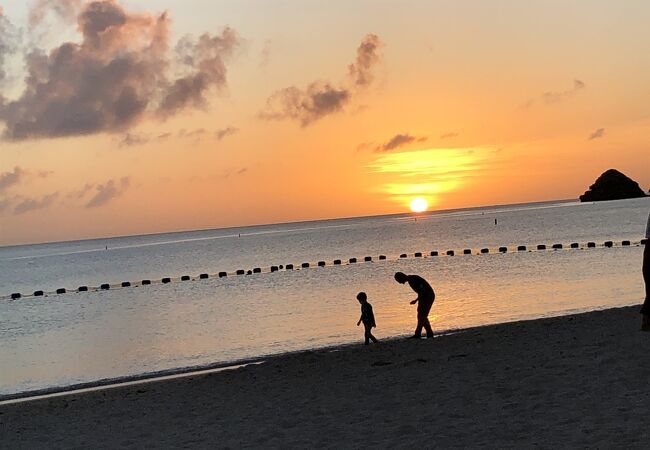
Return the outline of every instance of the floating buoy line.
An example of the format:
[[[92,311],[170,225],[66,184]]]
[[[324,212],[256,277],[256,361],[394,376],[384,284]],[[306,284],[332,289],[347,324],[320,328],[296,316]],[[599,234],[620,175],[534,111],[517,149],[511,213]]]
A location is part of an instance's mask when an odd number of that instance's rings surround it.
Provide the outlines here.
[[[250,269],[239,269],[229,272],[223,271],[212,274],[202,273],[197,276],[184,275],[177,277],[164,277],[159,280],[143,279],[139,281],[125,281],[118,283],[103,283],[96,287],[84,285],[74,289],[59,288],[53,291],[37,290],[30,294],[15,292],[9,295],[0,297],[0,299],[7,299],[16,300],[27,297],[41,297],[51,295],[62,295],[68,293],[109,290],[113,289],[139,287],[155,284],[166,284],[174,282],[184,282],[227,277],[300,270],[330,266],[354,265],[362,261],[366,263],[377,261],[393,261],[410,258],[428,258],[453,257],[457,254],[468,255],[483,255],[491,253],[548,252],[567,250],[624,247],[636,247],[648,244],[646,238],[636,242],[625,240],[620,242],[604,241],[601,245],[594,242],[589,242],[582,244],[575,242],[568,244],[555,243],[550,246],[543,244],[529,246],[525,245],[511,246],[513,247],[502,246],[495,248],[484,247],[479,249],[465,248],[460,251],[453,250],[441,251],[434,250],[427,253],[420,252],[408,253],[403,253],[396,257],[388,257],[382,254],[376,257],[368,256],[361,258],[352,257],[346,260],[338,259],[328,262],[321,260],[314,263],[310,262],[304,262],[300,264],[273,265],[269,267],[257,267]]]

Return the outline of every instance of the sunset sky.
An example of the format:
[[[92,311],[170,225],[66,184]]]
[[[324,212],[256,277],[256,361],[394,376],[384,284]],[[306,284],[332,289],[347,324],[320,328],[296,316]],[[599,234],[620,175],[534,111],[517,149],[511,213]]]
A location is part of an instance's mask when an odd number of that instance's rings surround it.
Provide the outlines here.
[[[650,190],[650,3],[646,1],[492,1],[118,0],[94,2],[81,0],[0,0],[0,130],[0,245],[327,218],[406,212],[413,197],[425,197],[433,209],[577,198],[606,168],[617,168]]]

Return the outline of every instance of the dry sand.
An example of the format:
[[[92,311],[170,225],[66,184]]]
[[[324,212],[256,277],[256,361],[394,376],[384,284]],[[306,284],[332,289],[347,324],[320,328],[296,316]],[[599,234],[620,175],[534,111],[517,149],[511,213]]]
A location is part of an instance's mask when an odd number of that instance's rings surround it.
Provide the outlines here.
[[[0,406],[0,446],[5,448],[200,447],[283,447],[380,448],[485,447],[500,448],[543,447],[647,448],[650,442],[650,333],[640,333],[638,307],[477,328],[456,334],[419,341],[388,341],[373,347],[355,346],[335,351],[316,351],[277,357],[259,365],[205,375]]]

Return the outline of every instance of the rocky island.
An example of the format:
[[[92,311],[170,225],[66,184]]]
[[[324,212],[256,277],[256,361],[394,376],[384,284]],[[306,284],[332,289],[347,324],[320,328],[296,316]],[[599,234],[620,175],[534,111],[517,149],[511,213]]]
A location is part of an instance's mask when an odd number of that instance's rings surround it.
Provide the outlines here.
[[[640,188],[638,183],[628,177],[616,169],[609,169],[599,176],[597,180],[589,188],[584,194],[579,197],[581,202],[585,202],[626,199],[644,197],[646,196],[645,192]]]

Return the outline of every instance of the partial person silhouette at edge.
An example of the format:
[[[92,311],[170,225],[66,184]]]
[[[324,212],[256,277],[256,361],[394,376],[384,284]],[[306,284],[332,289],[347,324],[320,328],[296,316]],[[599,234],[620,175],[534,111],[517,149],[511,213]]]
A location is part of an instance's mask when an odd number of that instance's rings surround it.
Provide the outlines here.
[[[650,243],[646,242],[643,254],[642,270],[645,286],[645,300],[641,310],[642,317],[642,331],[650,331]],[[650,215],[649,213],[645,236],[647,240],[650,237]]]
[[[428,338],[433,338],[434,335],[428,317],[428,315],[435,299],[435,294],[433,289],[427,281],[418,275],[407,275],[401,272],[397,272],[394,276],[395,280],[401,284],[408,283],[412,290],[416,292],[419,296],[409,304],[418,304],[417,309],[417,324],[413,338],[417,339],[421,338],[422,329],[425,328]]]

